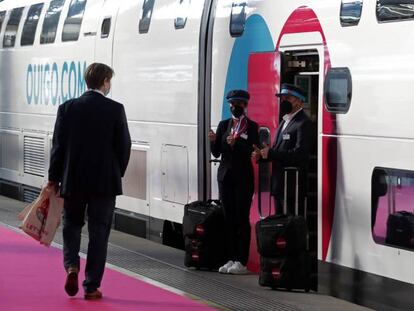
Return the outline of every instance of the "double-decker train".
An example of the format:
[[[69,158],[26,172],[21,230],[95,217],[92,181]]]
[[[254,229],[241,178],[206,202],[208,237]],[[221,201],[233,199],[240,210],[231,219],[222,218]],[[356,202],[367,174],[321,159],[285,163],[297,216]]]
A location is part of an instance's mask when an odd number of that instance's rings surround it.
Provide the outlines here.
[[[319,290],[379,309],[395,310],[408,309],[414,305],[410,296],[414,282],[414,239],[409,228],[404,233],[404,244],[389,238],[388,216],[403,211],[413,213],[414,189],[414,127],[411,88],[414,83],[414,0],[124,0],[2,0],[0,8],[0,193],[27,201],[32,200],[46,179],[55,118],[58,105],[86,91],[83,73],[88,64],[98,61],[109,65],[115,70],[110,96],[125,105],[133,144],[130,163],[124,181],[124,195],[117,199],[115,228],[173,245],[179,240],[184,205],[191,201],[217,197],[216,164],[211,162],[207,133],[231,114],[224,95],[231,89],[247,89],[251,95],[247,115],[260,124],[260,135],[264,143],[273,141],[279,121],[278,99],[274,96],[283,82],[295,83],[307,92],[305,109],[314,123],[315,147],[312,154],[307,217],[311,231],[310,244],[318,259]],[[259,202],[263,213],[270,212],[269,185],[270,168],[263,164],[256,169],[256,190],[251,212],[252,226],[259,218]],[[249,269],[258,270],[258,257],[253,233]]]

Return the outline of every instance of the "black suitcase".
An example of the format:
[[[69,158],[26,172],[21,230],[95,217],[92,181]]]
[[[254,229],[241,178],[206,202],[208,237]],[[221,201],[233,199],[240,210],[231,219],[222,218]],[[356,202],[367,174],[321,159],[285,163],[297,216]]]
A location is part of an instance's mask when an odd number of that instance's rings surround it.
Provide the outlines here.
[[[259,252],[261,255],[261,263],[259,281],[259,285],[275,288],[284,288],[288,290],[297,289],[303,289],[308,292],[311,286],[310,269],[311,262],[308,247],[308,230],[306,222],[306,203],[305,206],[304,216],[298,215],[299,209],[299,193],[298,189],[299,173],[296,168],[286,168],[285,175],[285,188],[284,215],[279,215],[269,216],[261,220],[256,224],[257,244]],[[287,175],[290,171],[295,173],[295,215],[286,215],[287,209]]]
[[[409,212],[405,211],[401,211],[388,215],[387,226],[386,243],[391,245],[403,247],[408,248],[414,248],[414,213]]]
[[[259,283],[261,286],[270,287],[274,289],[281,288],[289,290],[296,289],[303,289],[308,292],[311,286],[310,271],[310,261],[309,254],[306,250],[292,256],[271,258],[265,257],[261,257],[261,268],[259,278]]]
[[[305,217],[286,215],[272,215],[256,223],[256,233],[258,250],[261,256],[268,257],[284,256],[296,254],[307,249],[307,227]]]
[[[210,200],[206,202],[198,201],[186,205],[183,220],[183,232],[185,240],[185,255],[184,264],[188,267],[194,267],[200,269],[217,269],[225,263],[226,256],[225,247],[224,224],[224,217],[220,202],[215,200]]]
[[[197,239],[193,238],[193,239],[186,237],[185,240],[185,261],[184,263],[186,267],[194,267],[200,269],[206,269],[213,270],[217,269],[224,264],[225,258],[223,255],[224,250],[222,245],[218,244],[208,243],[204,241]]]
[[[205,239],[214,237],[220,227],[224,225],[224,218],[221,203],[217,200],[210,200],[206,202],[200,201],[196,201],[185,205],[184,209],[183,228],[183,232],[184,236],[192,238],[198,238]]]

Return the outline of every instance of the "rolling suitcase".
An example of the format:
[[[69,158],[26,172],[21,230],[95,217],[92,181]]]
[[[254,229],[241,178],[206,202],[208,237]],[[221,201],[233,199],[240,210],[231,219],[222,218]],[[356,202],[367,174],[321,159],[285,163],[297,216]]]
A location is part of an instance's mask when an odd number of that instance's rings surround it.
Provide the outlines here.
[[[275,215],[267,217],[259,221],[256,225],[257,244],[259,252],[261,256],[261,266],[259,280],[259,284],[266,287],[292,289],[303,289],[308,292],[311,286],[310,273],[310,266],[311,264],[308,247],[308,231],[306,221],[306,203],[305,206],[304,216],[299,216],[299,171],[295,168],[286,168],[285,172],[284,211],[284,215]],[[295,215],[287,215],[287,200],[288,184],[287,182],[289,173],[295,173]]]
[[[183,220],[183,231],[185,242],[185,257],[184,262],[185,266],[190,267],[210,269],[217,269],[224,264],[225,259],[224,230],[224,218],[221,203],[216,200],[211,200],[207,201],[197,201],[186,205]]]
[[[391,245],[403,247],[408,248],[414,248],[414,213],[405,211],[400,211],[389,215],[387,220],[387,224],[386,243]]]

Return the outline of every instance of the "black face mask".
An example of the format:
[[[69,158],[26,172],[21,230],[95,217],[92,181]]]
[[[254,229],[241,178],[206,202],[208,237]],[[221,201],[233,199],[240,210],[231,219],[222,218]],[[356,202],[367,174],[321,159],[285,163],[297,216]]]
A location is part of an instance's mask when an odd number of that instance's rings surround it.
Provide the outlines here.
[[[243,115],[244,111],[244,108],[240,106],[231,106],[231,112],[235,118],[238,118]]]
[[[293,109],[292,103],[286,100],[285,100],[280,103],[280,114],[282,117],[287,114],[291,113]]]

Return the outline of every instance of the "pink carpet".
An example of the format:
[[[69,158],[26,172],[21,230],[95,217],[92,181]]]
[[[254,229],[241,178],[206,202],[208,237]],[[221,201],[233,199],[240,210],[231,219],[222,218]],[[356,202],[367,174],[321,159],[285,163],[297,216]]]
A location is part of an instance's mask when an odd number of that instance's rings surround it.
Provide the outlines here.
[[[171,310],[214,310],[206,306],[187,298],[157,287],[110,269],[106,269],[101,289],[104,295],[103,299],[99,301],[84,301],[83,296],[83,291],[80,287],[78,295],[72,298],[68,297],[63,289],[65,277],[62,265],[62,251],[53,247],[46,248],[29,237],[0,226],[0,310],[17,311],[57,311],[98,310],[102,311],[111,310],[138,310],[143,311],[150,310],[154,311]],[[86,262],[82,260],[82,268]],[[84,280],[81,275],[80,281]]]

